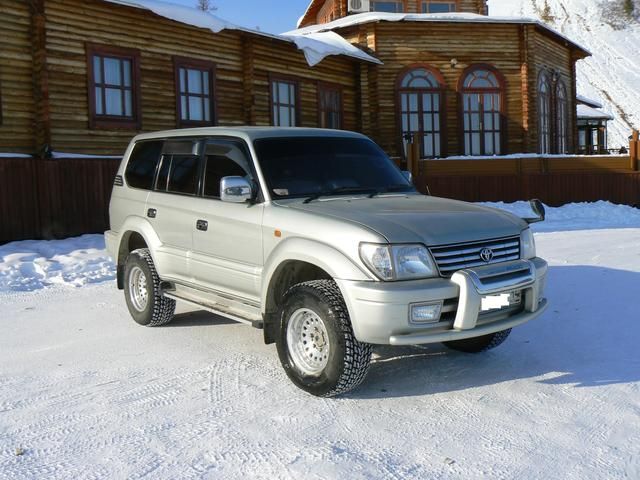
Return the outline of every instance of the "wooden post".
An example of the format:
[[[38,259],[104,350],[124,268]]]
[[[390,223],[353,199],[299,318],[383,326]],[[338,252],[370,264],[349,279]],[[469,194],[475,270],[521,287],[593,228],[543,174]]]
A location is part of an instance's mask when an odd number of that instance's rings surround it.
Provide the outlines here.
[[[640,134],[637,130],[633,130],[630,142],[629,150],[630,162],[630,166],[631,170],[636,171],[640,168]]]

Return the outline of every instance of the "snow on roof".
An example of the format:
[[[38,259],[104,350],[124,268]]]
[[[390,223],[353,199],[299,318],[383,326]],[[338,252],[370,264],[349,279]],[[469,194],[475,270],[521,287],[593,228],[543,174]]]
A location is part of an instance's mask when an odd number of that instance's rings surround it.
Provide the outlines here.
[[[330,55],[334,55],[347,54],[356,58],[375,63],[381,64],[382,62],[354,46],[338,34],[330,31],[331,32],[321,32],[304,35],[296,34],[283,34],[282,36],[292,40],[299,49],[303,50],[309,66],[314,66]]]
[[[581,104],[577,104],[577,114],[578,118],[603,119],[613,120],[615,118],[607,113],[587,105]]]
[[[365,61],[376,63],[382,62],[367,54],[336,34],[328,35],[315,35],[308,39],[295,34],[283,35],[274,35],[235,25],[207,12],[191,7],[180,5],[159,0],[103,0],[112,3],[147,10],[170,20],[200,28],[209,29],[214,33],[218,33],[224,30],[237,30],[265,37],[277,39],[295,44],[298,49],[302,50],[310,66],[315,66],[329,55],[343,55]]]
[[[578,94],[576,97],[578,102],[579,102],[594,108],[603,108],[603,104],[600,102],[589,98]]]
[[[534,24],[550,32],[589,54],[590,52],[564,35],[537,19],[528,17],[507,17],[489,16],[471,13],[416,14],[377,12],[369,12],[347,16],[328,23],[312,25],[285,33],[288,34],[307,34],[327,31],[369,23],[385,21],[392,22],[441,22],[464,23],[498,23],[521,24]]]

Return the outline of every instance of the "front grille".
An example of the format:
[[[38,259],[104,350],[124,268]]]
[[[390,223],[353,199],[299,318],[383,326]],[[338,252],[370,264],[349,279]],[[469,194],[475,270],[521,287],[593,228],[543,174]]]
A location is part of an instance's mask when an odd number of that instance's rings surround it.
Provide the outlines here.
[[[520,237],[506,238],[438,247],[432,247],[430,250],[435,260],[441,275],[447,277],[451,276],[457,271],[462,269],[488,265],[503,262],[520,259]],[[486,248],[490,249],[493,253],[493,258],[487,262],[481,258],[481,252]]]

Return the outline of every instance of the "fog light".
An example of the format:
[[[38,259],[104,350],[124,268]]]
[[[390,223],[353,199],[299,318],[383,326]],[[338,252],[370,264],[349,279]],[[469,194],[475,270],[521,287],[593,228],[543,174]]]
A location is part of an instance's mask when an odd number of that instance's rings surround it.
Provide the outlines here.
[[[435,323],[439,322],[442,309],[442,302],[437,303],[425,304],[414,304],[410,306],[410,322],[416,324]]]

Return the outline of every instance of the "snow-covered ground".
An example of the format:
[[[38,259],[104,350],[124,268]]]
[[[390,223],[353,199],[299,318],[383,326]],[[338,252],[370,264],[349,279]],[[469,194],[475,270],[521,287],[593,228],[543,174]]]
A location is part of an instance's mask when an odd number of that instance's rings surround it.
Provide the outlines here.
[[[111,282],[91,283],[114,278],[99,235],[58,242],[16,242],[0,249],[0,479],[158,479],[217,478],[230,479],[413,478],[640,479],[640,308],[637,302],[640,285],[640,212],[603,203],[549,210],[549,221],[536,235],[539,253],[550,262],[548,296],[552,305],[544,316],[515,330],[505,345],[480,357],[449,351],[443,347],[377,348],[372,368],[364,386],[343,398],[327,400],[313,398],[296,389],[281,370],[274,347],[263,345],[261,332],[205,313],[183,311],[168,327],[152,329],[137,326],[130,318],[121,294]],[[524,203],[502,207],[525,213]],[[542,232],[587,227],[591,230]]]

